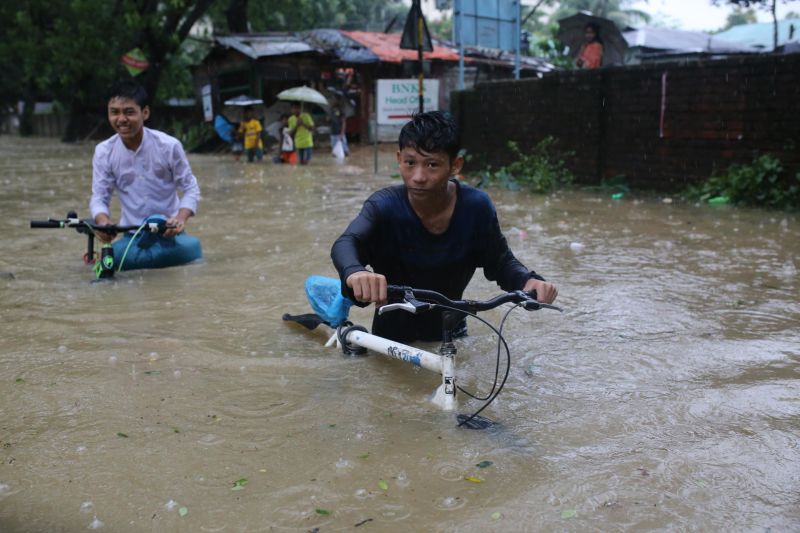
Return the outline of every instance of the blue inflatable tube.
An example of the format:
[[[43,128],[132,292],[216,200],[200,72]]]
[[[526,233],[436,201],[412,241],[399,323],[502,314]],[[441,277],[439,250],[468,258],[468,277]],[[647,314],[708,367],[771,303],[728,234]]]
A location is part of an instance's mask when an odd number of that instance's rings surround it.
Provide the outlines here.
[[[162,268],[182,265],[202,258],[202,247],[199,239],[185,233],[181,233],[174,237],[164,237],[158,234],[144,233],[136,234],[127,234],[113,243],[114,257],[120,270],[126,271],[128,270]]]

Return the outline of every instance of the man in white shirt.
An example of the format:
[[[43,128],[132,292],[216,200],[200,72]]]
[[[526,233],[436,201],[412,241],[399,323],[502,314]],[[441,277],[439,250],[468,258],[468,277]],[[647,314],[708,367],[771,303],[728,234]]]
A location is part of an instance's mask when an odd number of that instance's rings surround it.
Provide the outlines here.
[[[97,146],[93,158],[92,196],[90,202],[91,216],[98,225],[112,224],[109,207],[114,190],[118,193],[122,210],[120,226],[137,226],[150,216],[159,215],[165,217],[167,226],[174,226],[162,235],[168,238],[182,234],[189,218],[195,214],[200,197],[200,190],[196,178],[193,174],[180,141],[162,132],[145,127],[144,123],[150,115],[147,92],[138,82],[127,80],[116,83],[110,88],[108,102],[108,119],[116,134]],[[115,236],[98,232],[97,237],[109,243]],[[178,189],[183,193],[178,197]]]

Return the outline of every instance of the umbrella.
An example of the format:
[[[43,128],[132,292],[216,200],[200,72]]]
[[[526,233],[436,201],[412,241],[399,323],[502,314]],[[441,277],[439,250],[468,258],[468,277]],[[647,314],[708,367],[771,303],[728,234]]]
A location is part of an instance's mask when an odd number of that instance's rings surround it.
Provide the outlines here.
[[[241,95],[234,98],[228,100],[224,102],[224,105],[229,106],[243,107],[256,105],[263,104],[263,100],[245,95]]]
[[[313,103],[322,106],[327,106],[330,105],[324,95],[313,89],[303,86],[288,89],[281,92],[277,95],[278,99],[288,101]]]
[[[612,20],[591,15],[587,12],[580,12],[574,15],[558,20],[559,27],[557,38],[570,49],[570,56],[576,57],[584,41],[584,30],[587,24],[593,23],[599,27],[599,36],[603,43],[603,66],[624,64],[625,52],[627,48],[627,43],[620,31]]]
[[[263,100],[245,95],[241,95],[223,102],[228,109],[230,117],[226,117],[238,122],[243,121],[243,108],[252,107],[257,116],[263,113]]]

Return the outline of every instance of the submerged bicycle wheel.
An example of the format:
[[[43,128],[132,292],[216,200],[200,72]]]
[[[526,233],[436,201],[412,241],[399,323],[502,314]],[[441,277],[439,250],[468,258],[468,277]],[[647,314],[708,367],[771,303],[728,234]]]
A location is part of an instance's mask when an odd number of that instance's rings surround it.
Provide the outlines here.
[[[462,414],[458,414],[457,419],[459,423],[457,427],[463,427],[469,429],[483,430],[494,426],[495,422],[485,417],[479,415],[471,416]]]

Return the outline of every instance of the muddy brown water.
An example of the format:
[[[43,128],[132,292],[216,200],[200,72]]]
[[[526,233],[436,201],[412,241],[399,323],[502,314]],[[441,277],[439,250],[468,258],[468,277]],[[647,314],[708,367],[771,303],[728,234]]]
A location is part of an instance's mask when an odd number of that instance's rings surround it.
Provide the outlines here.
[[[341,531],[800,531],[800,221],[797,214],[663,202],[661,198],[611,200],[607,194],[576,191],[547,197],[492,190],[504,230],[518,258],[557,283],[564,312],[512,313],[505,328],[513,359],[508,385],[486,414],[499,424],[489,431],[456,430],[452,415],[437,411],[425,399],[437,385],[437,376],[376,356],[352,359],[324,346],[325,334],[306,334],[281,322],[281,314],[309,311],[302,288],[308,274],[334,275],[328,248],[371,190],[393,183],[390,146],[381,152],[379,176],[373,174],[371,148],[361,148],[342,166],[320,151],[307,169],[236,163],[224,155],[190,156],[205,198],[187,229],[203,240],[204,261],[172,269],[120,273],[114,283],[93,284],[80,259],[86,242],[72,230],[28,229],[29,220],[87,211],[93,146],[0,136],[0,424],[0,531]],[[474,323],[457,356],[460,383],[471,390],[488,390],[494,370],[494,337]],[[466,293],[473,298],[491,297],[497,290],[478,273]],[[459,412],[470,412],[481,404],[462,396]],[[355,310],[350,317],[368,325],[369,311]],[[496,324],[501,314],[486,314]]]

